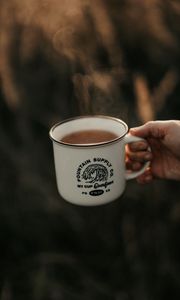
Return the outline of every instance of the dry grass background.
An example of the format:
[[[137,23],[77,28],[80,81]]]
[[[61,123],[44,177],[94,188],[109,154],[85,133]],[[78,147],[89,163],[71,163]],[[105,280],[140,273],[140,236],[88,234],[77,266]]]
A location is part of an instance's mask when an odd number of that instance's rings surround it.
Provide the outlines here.
[[[125,194],[121,199],[102,207],[86,208],[70,205],[60,198],[56,189],[51,142],[48,136],[49,129],[55,122],[78,114],[99,113],[123,118],[131,127],[153,119],[179,119],[180,106],[179,101],[180,91],[179,84],[180,2],[176,0],[135,0],[118,1],[82,0],[40,1],[0,0],[0,240],[0,300],[23,299],[48,299],[126,300],[133,299],[151,300],[180,299],[180,249],[179,236],[180,226],[179,183],[173,182],[157,181],[148,186],[142,187],[133,182],[129,182]]]

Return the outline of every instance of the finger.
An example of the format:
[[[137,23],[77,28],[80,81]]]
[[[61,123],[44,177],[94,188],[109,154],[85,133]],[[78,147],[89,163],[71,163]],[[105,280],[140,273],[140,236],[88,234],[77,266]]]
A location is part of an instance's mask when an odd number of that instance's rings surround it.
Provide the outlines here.
[[[147,184],[151,182],[152,182],[153,178],[153,176],[151,175],[147,176],[145,176],[138,178],[137,177],[137,182],[140,184]]]
[[[139,142],[134,142],[127,145],[128,146],[128,150],[131,151],[138,151],[147,150],[149,146],[147,142],[145,141],[141,141]]]
[[[131,152],[127,153],[128,158],[132,161],[135,161],[143,163],[144,162],[153,160],[152,159],[152,153],[148,151],[141,151],[137,152]]]
[[[133,136],[134,135],[145,138],[151,137],[156,138],[163,138],[166,134],[167,129],[168,125],[168,122],[162,121],[150,121],[143,125],[138,127],[132,128],[131,127],[130,132]]]
[[[151,170],[150,168],[148,169],[141,175],[137,177],[137,182],[141,184],[145,184],[149,183],[154,179],[152,173],[151,174]]]
[[[140,162],[128,160],[127,162],[126,160],[126,169],[134,171],[138,171],[142,168],[142,164]]]

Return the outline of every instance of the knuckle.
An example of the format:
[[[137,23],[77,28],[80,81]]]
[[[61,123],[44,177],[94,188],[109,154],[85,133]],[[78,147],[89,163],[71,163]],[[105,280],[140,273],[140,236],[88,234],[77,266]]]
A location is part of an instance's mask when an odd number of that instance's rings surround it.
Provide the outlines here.
[[[152,121],[148,121],[146,124],[146,126],[151,128],[154,124],[154,121],[150,120]]]

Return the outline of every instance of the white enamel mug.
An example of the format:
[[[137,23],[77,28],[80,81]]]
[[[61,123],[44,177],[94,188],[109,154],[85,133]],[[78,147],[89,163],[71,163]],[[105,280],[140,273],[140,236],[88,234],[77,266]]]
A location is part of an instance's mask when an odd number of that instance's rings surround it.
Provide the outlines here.
[[[148,162],[143,165],[142,169],[136,172],[128,172],[125,167],[125,146],[126,144],[143,140],[142,138],[136,137],[128,134],[128,127],[126,123],[119,119],[107,116],[83,116],[69,119],[54,125],[50,131],[50,137],[53,142],[54,156],[56,176],[58,190],[61,196],[66,200],[74,204],[88,206],[101,205],[112,201],[120,197],[124,192],[127,180],[135,178],[144,172],[148,166]],[[117,137],[117,138],[100,143],[90,144],[71,144],[62,142],[61,139],[65,136],[71,133],[77,132],[84,130],[105,130],[114,133]]]

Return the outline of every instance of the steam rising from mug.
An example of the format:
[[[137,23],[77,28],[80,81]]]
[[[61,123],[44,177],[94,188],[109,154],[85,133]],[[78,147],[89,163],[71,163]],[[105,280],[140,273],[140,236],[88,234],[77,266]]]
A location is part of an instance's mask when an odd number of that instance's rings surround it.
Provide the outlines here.
[[[6,96],[7,101],[10,106],[15,106],[22,97],[18,96],[21,91],[17,86],[11,70],[10,60],[8,56],[12,48],[12,41],[17,45],[15,28],[16,24],[18,28],[18,49],[21,62],[25,61],[41,43],[37,32],[46,37],[57,53],[56,59],[59,64],[57,56],[65,57],[71,62],[73,81],[76,95],[79,100],[79,108],[82,113],[106,113],[119,116],[126,120],[129,113],[126,101],[122,95],[122,83],[127,73],[124,64],[125,59],[122,53],[122,45],[131,50],[138,46],[147,58],[156,62],[160,60],[165,65],[170,55],[174,59],[178,52],[178,42],[175,33],[173,33],[165,22],[167,13],[172,15],[171,27],[178,25],[179,20],[180,4],[176,1],[169,1],[166,8],[163,0],[145,1],[134,1],[130,0],[124,1],[92,0],[23,0],[2,0],[0,13],[1,19],[1,43],[0,47],[1,57],[0,67],[3,92]],[[173,88],[176,77],[173,72],[173,77],[167,77],[170,84],[167,91],[161,89],[152,97],[144,97],[148,93],[145,82],[130,78],[134,81],[136,97],[146,103],[159,97],[162,103]],[[146,105],[146,110],[149,110],[148,117],[141,119],[147,122],[147,118],[153,118],[157,105],[156,103]],[[53,50],[44,49],[49,60],[53,61]]]
[[[119,101],[120,97],[119,84],[123,76],[121,50],[116,40],[116,32],[106,5],[106,1],[80,0],[66,0],[60,1],[56,0],[48,1],[34,1],[36,0],[26,1],[12,0],[2,5],[1,14],[6,23],[5,26],[8,33],[8,38],[15,33],[11,31],[15,24],[23,24],[22,39],[21,59],[25,61],[33,52],[38,42],[35,34],[31,32],[35,28],[39,28],[46,36],[55,50],[61,57],[65,57],[71,62],[75,95],[79,101],[79,108],[82,113],[105,113],[113,108],[116,115],[120,114]],[[10,93],[8,99],[12,99],[12,105],[18,103],[18,95],[14,85],[12,76],[10,72],[4,72],[3,78],[5,93]],[[1,52],[6,56],[10,46],[4,35],[4,46]],[[4,65],[7,59],[3,59],[4,69],[8,69],[8,65]]]
[[[58,52],[63,52],[75,65],[79,64],[86,74],[76,73],[73,77],[76,97],[80,100],[79,106],[81,113],[105,113],[114,106],[114,111],[116,114],[120,113],[119,104],[120,93],[119,84],[124,76],[122,68],[122,61],[121,50],[116,40],[115,29],[104,1],[98,1],[78,1],[71,1],[66,9],[65,18],[62,24],[53,37],[53,44]],[[103,54],[108,62],[108,66],[104,67],[100,57]],[[106,101],[107,105],[103,105]],[[121,115],[122,113],[122,106],[121,108]]]

